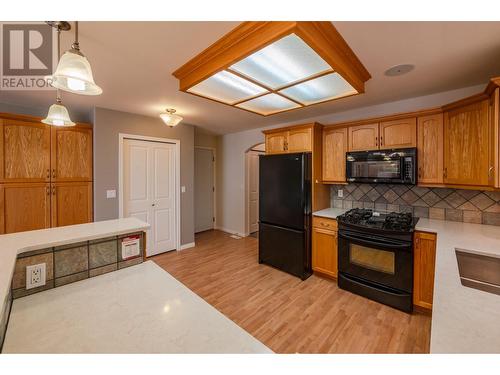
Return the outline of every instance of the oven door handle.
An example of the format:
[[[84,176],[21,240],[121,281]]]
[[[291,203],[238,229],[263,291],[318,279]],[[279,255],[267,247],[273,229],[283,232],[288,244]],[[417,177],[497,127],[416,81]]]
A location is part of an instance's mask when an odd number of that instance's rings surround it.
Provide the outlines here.
[[[371,246],[383,247],[392,249],[407,250],[411,250],[411,243],[396,242],[392,242],[377,240],[370,240],[370,237],[360,237],[353,235],[346,234],[339,231],[338,237],[348,240],[352,240],[364,244]]]

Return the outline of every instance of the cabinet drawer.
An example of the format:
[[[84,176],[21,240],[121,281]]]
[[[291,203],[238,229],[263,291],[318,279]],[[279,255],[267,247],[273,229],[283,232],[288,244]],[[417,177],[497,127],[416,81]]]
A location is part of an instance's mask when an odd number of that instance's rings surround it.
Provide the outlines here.
[[[337,221],[334,219],[325,218],[321,217],[313,217],[313,227],[331,230],[337,230]]]

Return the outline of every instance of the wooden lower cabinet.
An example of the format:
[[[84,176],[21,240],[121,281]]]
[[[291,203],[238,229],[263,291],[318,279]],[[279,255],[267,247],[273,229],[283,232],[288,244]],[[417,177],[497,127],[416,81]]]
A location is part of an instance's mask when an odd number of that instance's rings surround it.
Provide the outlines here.
[[[92,182],[65,182],[63,183],[53,183],[51,189],[52,200],[51,206],[52,225],[53,227],[70,225],[91,222],[93,217],[92,212]]]
[[[338,270],[338,242],[337,231],[313,227],[312,238],[312,265],[313,271],[332,277],[337,278]]]
[[[415,232],[414,237],[414,279],[413,304],[422,308],[428,309],[432,309],[435,267],[436,249],[437,236],[433,233],[421,232]]]
[[[24,231],[48,228],[51,226],[50,215],[50,184],[44,183],[11,183],[0,185],[0,233],[3,234]]]

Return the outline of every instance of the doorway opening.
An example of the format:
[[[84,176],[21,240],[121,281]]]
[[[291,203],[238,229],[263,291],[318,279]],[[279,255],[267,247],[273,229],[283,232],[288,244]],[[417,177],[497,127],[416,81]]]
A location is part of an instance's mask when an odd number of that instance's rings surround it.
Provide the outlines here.
[[[246,213],[245,221],[246,235],[257,237],[259,228],[259,155],[265,154],[265,143],[259,143],[249,148],[245,153],[245,174],[246,178],[245,191],[245,197],[246,203],[245,207]]]
[[[216,191],[215,174],[216,153],[214,148],[195,146],[194,167],[194,198],[195,220],[195,233],[201,232],[214,229],[216,221],[215,208]]]
[[[135,217],[150,224],[150,228],[147,232],[146,245],[146,257],[177,249],[180,249],[180,141],[168,139],[125,134],[119,134],[119,217]]]

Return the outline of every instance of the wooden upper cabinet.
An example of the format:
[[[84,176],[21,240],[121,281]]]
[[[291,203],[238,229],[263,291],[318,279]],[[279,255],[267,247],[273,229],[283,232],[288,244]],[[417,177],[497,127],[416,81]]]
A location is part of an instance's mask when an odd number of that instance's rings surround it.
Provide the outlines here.
[[[45,182],[50,180],[50,127],[44,124],[40,123],[7,119],[0,119],[1,128],[0,135],[0,180],[3,182]]]
[[[489,99],[466,105],[446,111],[444,114],[444,184],[451,184],[481,186],[486,186],[490,184],[494,167],[490,162],[491,154],[490,126],[488,113],[489,111]]]
[[[433,297],[435,268],[436,246],[436,235],[432,233],[420,232],[415,232],[414,237],[414,277],[413,304],[428,309],[432,309]]]
[[[378,149],[379,141],[379,123],[375,123],[371,124],[350,126],[349,129],[348,141],[349,147],[349,151],[365,151]]]
[[[51,226],[50,215],[50,184],[46,183],[28,183],[12,183],[0,185],[0,233],[4,234],[32,230],[48,228]]]
[[[288,152],[307,152],[312,151],[312,127],[305,128],[290,129],[288,132],[288,139],[286,148]]]
[[[60,182],[51,184],[51,202],[52,226],[54,227],[78,224],[90,222],[93,220],[92,207],[92,182]]]
[[[379,126],[379,149],[388,149],[403,148],[416,147],[416,140],[417,136],[416,121],[415,117],[405,119],[381,122]]]
[[[266,153],[269,154],[282,153],[286,152],[286,147],[288,136],[288,131],[283,131],[281,132],[268,133],[265,135]]]
[[[346,182],[346,154],[348,146],[348,132],[346,128],[329,129],[327,128],[323,130],[323,152],[322,179],[326,182]]]
[[[53,128],[52,133],[51,172],[53,181],[92,181],[92,129],[88,126],[81,125],[69,128]]]
[[[494,186],[499,189],[500,185],[500,88],[497,87],[492,94],[490,98],[490,117],[492,129],[493,145],[493,155],[494,177]]]
[[[418,150],[418,184],[443,184],[443,113],[438,114],[419,117],[417,122],[418,138],[417,146]]]

